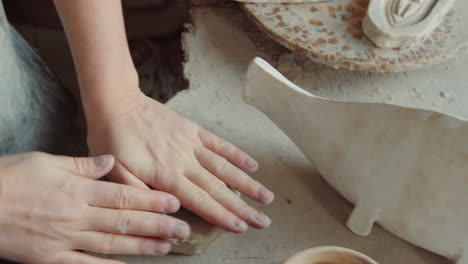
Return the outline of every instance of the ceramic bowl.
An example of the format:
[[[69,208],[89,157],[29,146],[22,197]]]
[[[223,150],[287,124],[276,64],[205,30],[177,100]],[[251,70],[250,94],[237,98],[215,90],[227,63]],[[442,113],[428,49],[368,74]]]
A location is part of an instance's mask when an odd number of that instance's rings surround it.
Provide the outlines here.
[[[363,254],[349,249],[337,247],[317,247],[319,248],[314,248],[301,252],[287,260],[284,264],[378,264],[374,260]]]

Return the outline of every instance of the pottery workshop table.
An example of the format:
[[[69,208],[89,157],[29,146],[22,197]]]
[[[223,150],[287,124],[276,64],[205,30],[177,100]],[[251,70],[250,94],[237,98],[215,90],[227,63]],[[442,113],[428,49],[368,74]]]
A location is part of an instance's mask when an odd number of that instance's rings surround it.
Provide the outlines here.
[[[253,176],[273,189],[278,196],[273,205],[260,208],[272,217],[274,223],[270,229],[262,231],[251,230],[245,235],[227,235],[216,245],[203,255],[190,257],[172,256],[161,258],[146,258],[124,257],[120,258],[131,263],[252,264],[282,263],[292,255],[307,248],[324,245],[334,245],[352,248],[371,256],[380,263],[445,264],[449,261],[406,243],[379,227],[374,228],[369,237],[363,238],[352,234],[344,225],[352,207],[319,177],[314,169],[293,144],[278,128],[262,114],[242,101],[241,94],[243,79],[248,64],[254,56],[259,56],[268,59],[293,81],[317,94],[340,100],[375,101],[433,109],[468,117],[468,89],[463,89],[468,82],[468,57],[464,56],[445,64],[412,72],[396,74],[379,74],[358,72],[338,71],[285,52],[273,58],[261,51],[244,30],[246,17],[238,10],[201,8],[193,10],[194,25],[184,37],[187,60],[185,71],[190,83],[190,89],[182,92],[169,102],[170,107],[234,143],[258,159],[262,168]]]
[[[170,256],[162,258],[124,257],[119,258],[134,264],[152,263],[231,264],[264,264],[281,263],[297,252],[312,247],[326,245],[344,246],[363,252],[383,264],[401,263],[422,264],[445,264],[449,261],[411,245],[379,227],[374,228],[370,236],[363,238],[352,234],[344,225],[352,207],[344,199],[325,183],[290,140],[262,114],[242,101],[241,93],[244,75],[248,64],[254,56],[259,56],[268,59],[291,80],[319,95],[341,100],[384,102],[431,109],[468,117],[468,89],[463,89],[468,83],[468,57],[464,56],[445,64],[412,72],[396,74],[379,74],[358,72],[338,71],[285,52],[273,58],[261,51],[244,30],[246,17],[238,10],[206,8],[193,9],[194,24],[184,38],[187,60],[185,71],[190,83],[190,89],[180,93],[168,103],[172,108],[239,146],[259,160],[262,168],[253,176],[273,189],[278,196],[273,205],[260,208],[272,217],[274,223],[270,229],[262,231],[251,230],[245,235],[227,235],[207,252],[199,256]]]
[[[239,9],[232,10],[208,8],[193,9],[194,23],[184,37],[187,60],[185,71],[190,83],[190,89],[180,93],[168,103],[170,107],[242,148],[260,161],[260,170],[253,176],[275,191],[277,196],[273,205],[260,208],[273,218],[273,227],[263,231],[250,230],[244,235],[227,234],[212,248],[201,256],[171,256],[159,258],[122,256],[114,258],[133,263],[182,264],[272,264],[281,263],[294,254],[307,248],[326,245],[344,246],[363,252],[383,264],[403,263],[420,264],[445,264],[450,262],[429,252],[413,246],[376,226],[369,237],[359,237],[350,232],[344,225],[352,208],[350,204],[325,183],[291,141],[262,114],[242,101],[241,93],[244,74],[251,59],[258,55],[268,60],[289,78],[304,88],[309,89],[316,94],[339,100],[348,100],[382,102],[431,109],[468,117],[468,56],[461,56],[447,63],[412,72],[392,74],[338,71],[285,52],[272,57],[265,53],[265,49],[255,44],[243,29],[247,19]]]

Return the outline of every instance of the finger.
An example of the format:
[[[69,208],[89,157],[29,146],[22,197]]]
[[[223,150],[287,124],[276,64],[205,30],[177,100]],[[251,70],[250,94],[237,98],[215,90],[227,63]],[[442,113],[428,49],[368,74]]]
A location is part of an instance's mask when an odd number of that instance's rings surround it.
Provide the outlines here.
[[[141,211],[119,210],[102,208],[90,207],[88,211],[87,222],[87,229],[90,231],[95,231],[126,235],[133,235],[149,237],[154,237],[168,239],[172,238],[182,240],[188,238],[190,234],[190,228],[188,224],[182,221],[166,215]]]
[[[127,209],[166,213],[173,213],[179,210],[180,206],[180,203],[177,198],[170,194],[158,191],[142,189],[135,187],[116,183],[97,181],[99,182],[93,181],[88,184],[87,190],[89,193],[87,196],[87,201],[90,206],[120,209]]]
[[[114,182],[128,185],[140,188],[149,190],[150,188],[142,181],[137,177],[130,172],[129,172],[127,168],[119,162],[117,161],[114,167],[109,173],[109,178]]]
[[[182,177],[176,188],[174,188],[173,192],[179,199],[184,207],[208,221],[225,229],[232,232],[239,233],[245,232],[248,228],[247,224],[241,219],[226,209],[216,201],[206,192],[193,183],[185,177]]]
[[[189,177],[195,184],[205,191],[212,197],[228,210],[238,216],[245,221],[252,227],[260,229],[269,227],[271,223],[271,219],[267,216],[259,212],[245,203],[242,199],[229,189],[225,183],[203,168],[200,168],[200,171],[192,177]]]
[[[125,235],[120,235],[108,233],[94,232],[81,232],[75,240],[76,242],[74,246],[76,250],[84,250],[97,253],[104,254],[134,255],[157,256],[167,255],[171,249],[171,244],[166,240],[148,238]]]
[[[93,256],[83,253],[75,251],[67,251],[61,254],[60,254],[51,261],[51,263],[61,264],[65,263],[70,264],[127,264],[124,262],[118,261],[116,260],[106,259]]]
[[[224,158],[228,160],[233,164],[238,167],[248,172],[255,172],[258,168],[258,164],[253,158],[230,143],[222,139],[210,132],[203,129],[199,129],[199,135],[200,139],[205,147]]]
[[[93,179],[97,179],[102,177],[109,173],[114,166],[115,160],[112,155],[104,155],[102,156],[86,158],[78,157],[55,156],[51,156],[53,160],[55,160],[57,166],[77,176]]]
[[[253,179],[241,170],[233,165],[225,159],[219,156],[213,152],[207,149],[201,149],[195,152],[196,157],[202,166],[229,186],[255,200],[265,204],[271,203],[274,199],[274,193],[269,190],[260,183]]]

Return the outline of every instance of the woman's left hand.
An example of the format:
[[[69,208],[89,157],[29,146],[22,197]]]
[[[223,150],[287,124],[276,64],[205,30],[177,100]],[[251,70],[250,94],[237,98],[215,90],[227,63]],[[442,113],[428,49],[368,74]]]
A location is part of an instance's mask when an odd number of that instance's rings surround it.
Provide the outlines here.
[[[88,144],[92,155],[107,153],[112,154],[116,157],[116,165],[109,175],[111,180],[144,188],[149,187],[175,195],[185,208],[197,214],[205,219],[230,231],[238,233],[246,231],[249,226],[260,229],[268,227],[271,223],[270,218],[248,205],[233,192],[228,187],[239,191],[252,199],[265,204],[272,203],[274,194],[245,173],[257,171],[257,162],[236,147],[202,128],[163,105],[139,92],[126,97],[117,103],[114,108],[105,110],[104,118],[88,117]]]

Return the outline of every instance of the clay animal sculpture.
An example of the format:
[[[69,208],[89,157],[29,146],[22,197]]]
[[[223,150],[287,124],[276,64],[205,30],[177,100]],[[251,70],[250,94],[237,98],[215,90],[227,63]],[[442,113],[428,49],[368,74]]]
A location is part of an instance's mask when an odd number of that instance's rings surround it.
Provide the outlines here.
[[[377,264],[376,262],[363,254],[349,249],[337,247],[319,247],[306,250],[297,254],[286,261],[285,264]]]
[[[355,206],[346,224],[354,233],[364,236],[369,234],[374,223],[377,222],[387,230],[412,243],[454,260],[459,264],[468,264],[468,141],[468,121],[455,117],[436,112],[377,103],[360,103],[335,101],[313,95],[289,81],[263,59],[255,58],[249,67],[245,80],[244,100],[264,113],[294,142],[314,165],[326,181]]]
[[[380,47],[389,48],[399,48],[410,47],[421,43],[434,31],[451,8],[455,0],[370,0],[367,14],[363,21],[362,26],[364,32],[374,44]]]

